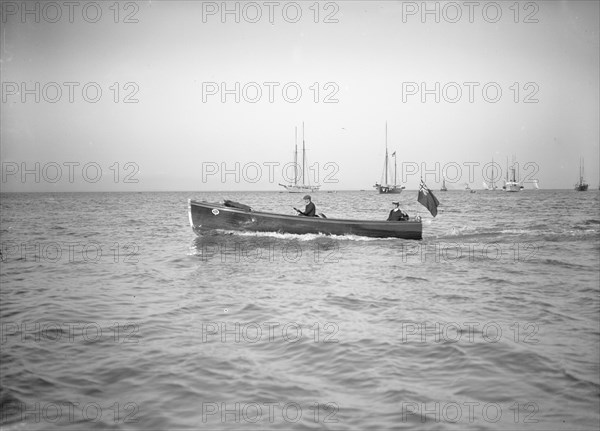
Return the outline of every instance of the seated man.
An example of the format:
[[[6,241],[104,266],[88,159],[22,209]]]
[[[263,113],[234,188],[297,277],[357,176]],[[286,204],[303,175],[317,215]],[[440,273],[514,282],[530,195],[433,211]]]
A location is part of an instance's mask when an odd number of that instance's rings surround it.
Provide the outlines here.
[[[305,209],[306,210],[302,211],[296,208],[294,208],[298,213],[298,215],[301,215],[311,217],[317,217],[316,213],[316,209],[315,205],[311,201],[311,196],[309,195],[305,195],[304,197],[305,205]]]
[[[391,203],[395,206],[394,207],[390,212],[387,221],[404,221],[409,219],[409,218],[408,214],[404,213],[399,207],[399,202],[393,202]]]

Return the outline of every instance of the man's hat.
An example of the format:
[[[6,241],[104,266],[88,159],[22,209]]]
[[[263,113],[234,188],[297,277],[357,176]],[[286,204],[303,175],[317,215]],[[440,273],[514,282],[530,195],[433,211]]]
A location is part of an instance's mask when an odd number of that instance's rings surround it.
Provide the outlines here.
[[[392,202],[393,205],[399,205],[399,202]]]
[[[311,196],[310,195],[306,195],[302,198],[305,199],[311,200]]]

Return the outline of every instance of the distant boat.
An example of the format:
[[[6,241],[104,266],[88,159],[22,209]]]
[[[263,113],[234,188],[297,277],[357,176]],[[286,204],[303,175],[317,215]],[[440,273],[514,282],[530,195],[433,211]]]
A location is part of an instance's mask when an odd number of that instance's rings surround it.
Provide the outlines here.
[[[445,178],[443,178],[442,186],[440,190],[441,191],[447,191],[447,188],[445,182]]]
[[[304,134],[304,122],[302,128],[303,137],[302,148],[302,163],[300,167],[298,160],[297,133],[297,128],[295,128],[295,139],[294,162],[294,184],[285,185],[280,183],[278,184],[291,193],[303,193],[319,191],[321,185],[311,185],[308,176],[305,176],[306,170],[306,156]],[[298,184],[299,178],[303,183]],[[298,170],[299,166],[301,170],[299,174]]]
[[[513,162],[509,169],[508,164],[508,159],[507,162],[507,172],[505,184],[502,188],[507,192],[518,192],[524,188],[517,179],[517,175],[515,166],[516,164],[514,156],[513,157]]]
[[[498,188],[499,187],[495,185],[494,168],[494,161],[492,157],[492,171],[491,180],[489,186],[487,183],[483,182],[483,188],[486,190],[496,191]]]
[[[465,182],[465,189],[466,191],[470,191],[472,190],[467,182],[466,184]]]
[[[385,143],[386,147],[383,178],[381,183],[376,183],[373,187],[377,190],[379,194],[400,194],[405,187],[397,184],[397,174],[396,151],[391,155],[394,159],[394,167],[393,184],[389,184],[389,177],[391,177],[389,170],[389,162],[387,140],[387,123],[386,121],[385,136]]]
[[[580,158],[580,172],[579,181],[580,182],[575,185],[575,190],[578,191],[587,191],[589,186],[588,184],[584,182],[583,176],[584,170],[583,162],[583,158]]]
[[[536,179],[533,180],[534,188],[537,190],[541,189],[539,187],[538,180]]]

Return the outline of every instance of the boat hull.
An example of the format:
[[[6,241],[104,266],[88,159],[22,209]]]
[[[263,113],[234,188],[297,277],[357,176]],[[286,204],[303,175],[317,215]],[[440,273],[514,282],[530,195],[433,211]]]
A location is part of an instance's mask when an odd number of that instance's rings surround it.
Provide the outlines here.
[[[578,191],[587,191],[588,189],[588,184],[579,184],[575,186],[575,190]]]
[[[388,237],[418,240],[422,239],[422,224],[420,220],[402,221],[397,222],[362,220],[352,220],[296,216],[244,210],[225,206],[220,204],[193,200],[188,200],[190,224],[195,233],[201,234],[213,231],[232,231],[269,232],[300,234],[353,235],[369,237],[384,238]]]
[[[505,192],[519,192],[521,189],[521,187],[519,183],[513,182],[507,182],[503,188]]]
[[[289,185],[279,184],[283,187],[289,192],[292,193],[301,193],[318,192],[320,188],[320,185],[311,186],[307,186]]]
[[[387,186],[377,185],[375,187],[379,194],[400,194],[405,187],[403,186]]]

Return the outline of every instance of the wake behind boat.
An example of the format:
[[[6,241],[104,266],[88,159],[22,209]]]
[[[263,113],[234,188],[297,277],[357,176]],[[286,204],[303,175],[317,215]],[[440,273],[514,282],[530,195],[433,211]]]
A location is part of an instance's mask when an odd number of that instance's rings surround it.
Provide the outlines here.
[[[270,232],[300,234],[351,235],[380,238],[388,237],[418,240],[422,239],[422,224],[421,220],[398,221],[356,220],[298,216],[255,211],[249,206],[226,200],[223,204],[189,199],[188,203],[190,224],[195,233],[199,235],[213,231],[231,231]]]

